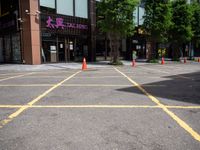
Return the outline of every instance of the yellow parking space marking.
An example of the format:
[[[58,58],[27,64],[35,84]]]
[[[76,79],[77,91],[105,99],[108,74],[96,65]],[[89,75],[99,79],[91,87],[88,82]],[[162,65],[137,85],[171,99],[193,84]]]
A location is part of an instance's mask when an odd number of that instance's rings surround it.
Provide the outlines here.
[[[18,78],[28,75],[34,74],[33,71],[32,73],[28,73],[20,75],[9,77],[2,79],[0,79],[0,82],[3,81],[11,79]]]
[[[149,93],[142,87],[137,83],[134,81],[129,77],[122,72],[116,68],[114,69],[121,74],[126,78],[134,85],[139,89],[146,95],[155,103],[162,108],[164,112],[165,112],[173,119],[184,129],[195,139],[200,142],[200,134],[195,131],[185,122],[177,116],[164,105],[155,97]]]
[[[69,86],[70,88],[70,86],[74,87],[72,86],[77,87],[128,87],[133,85],[126,84],[128,85],[114,84],[64,84],[61,86]]]
[[[63,84],[59,86],[64,87],[128,87],[133,85],[130,84],[125,85],[115,84],[117,85],[113,84],[114,85],[110,84]],[[52,86],[55,84],[0,84],[0,87],[47,87]]]
[[[32,76],[27,76],[24,78],[38,78],[36,79],[40,78],[39,79],[45,78],[49,78],[47,79],[52,78],[65,78],[67,76],[41,76],[36,75]]]
[[[167,106],[165,105],[166,108],[177,109],[200,109],[200,106]]]
[[[97,76],[93,77],[76,77],[74,78],[85,79],[92,79],[105,78],[122,78],[122,76]]]
[[[27,107],[30,106],[32,106],[33,105],[44,97],[52,91],[61,85],[65,82],[69,80],[82,71],[79,71],[70,76],[60,82],[56,84],[52,87],[46,91],[42,94],[37,97],[28,103],[26,104],[29,105],[27,106],[23,106],[20,108],[15,112],[8,116],[8,118],[1,121],[0,122],[0,126],[3,126],[7,124],[12,121],[12,120],[18,116],[27,109],[30,107]]]
[[[55,85],[53,84],[3,84],[5,85],[0,84],[0,87],[47,87]]]
[[[155,105],[157,106],[145,105],[0,105],[0,108],[19,108],[23,107],[32,108],[162,108],[161,106]],[[200,106],[165,106],[166,108],[175,109],[200,109]]]
[[[92,73],[92,75],[109,75],[113,74],[114,77],[116,73],[114,72],[102,72],[90,71],[86,71],[88,70],[84,71],[84,74],[87,75]]]
[[[144,87],[166,87],[166,85],[158,85],[151,84],[147,85],[141,85]]]
[[[158,106],[142,105],[141,105],[0,105],[0,108],[161,108]]]
[[[20,108],[24,106],[27,106],[25,105],[0,105],[0,108]]]

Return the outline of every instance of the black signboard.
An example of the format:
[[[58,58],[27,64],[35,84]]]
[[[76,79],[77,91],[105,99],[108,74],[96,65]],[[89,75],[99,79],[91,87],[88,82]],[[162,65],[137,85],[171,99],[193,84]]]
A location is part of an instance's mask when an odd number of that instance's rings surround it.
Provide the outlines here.
[[[0,33],[6,33],[10,32],[17,31],[17,23],[16,14],[11,14],[1,17],[0,18]]]
[[[73,35],[86,35],[88,34],[90,30],[89,29],[90,27],[88,23],[88,19],[81,18],[68,16],[52,14],[41,14],[40,19],[41,17],[41,27],[43,32],[48,33],[64,34]]]

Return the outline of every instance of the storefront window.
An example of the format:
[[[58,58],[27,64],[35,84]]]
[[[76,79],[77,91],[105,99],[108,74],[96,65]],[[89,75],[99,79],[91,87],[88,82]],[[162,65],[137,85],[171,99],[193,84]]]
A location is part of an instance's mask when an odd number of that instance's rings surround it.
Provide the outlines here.
[[[5,52],[5,62],[10,62],[11,60],[11,44],[10,35],[6,35],[4,38],[4,44],[5,48],[4,46]]]
[[[66,15],[73,16],[73,0],[57,0],[57,13],[60,14]]]
[[[19,33],[12,35],[12,58],[13,62],[20,62],[21,60],[20,44],[20,37]]]
[[[83,18],[88,18],[88,0],[75,0],[75,16]]]
[[[4,38],[0,37],[0,63],[3,62],[4,62],[3,53],[3,39]]]
[[[47,62],[57,62],[57,50],[56,41],[43,41],[42,44],[42,50],[41,48],[42,52],[42,60],[44,63]]]
[[[55,8],[55,0],[40,0],[40,6],[48,7],[51,8]]]

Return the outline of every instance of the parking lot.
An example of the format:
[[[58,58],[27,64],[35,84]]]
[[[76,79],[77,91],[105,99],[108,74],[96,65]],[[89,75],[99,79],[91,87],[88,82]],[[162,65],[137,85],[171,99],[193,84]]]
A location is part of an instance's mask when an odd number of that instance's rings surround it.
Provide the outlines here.
[[[32,71],[0,71],[0,150],[77,150],[132,150],[136,149],[143,150],[196,150],[200,148],[200,63],[194,63],[182,64],[178,63],[161,65],[157,64],[151,64],[139,65],[135,67],[127,66],[117,67],[109,66],[94,68],[89,68],[86,72],[79,69],[65,69]]]

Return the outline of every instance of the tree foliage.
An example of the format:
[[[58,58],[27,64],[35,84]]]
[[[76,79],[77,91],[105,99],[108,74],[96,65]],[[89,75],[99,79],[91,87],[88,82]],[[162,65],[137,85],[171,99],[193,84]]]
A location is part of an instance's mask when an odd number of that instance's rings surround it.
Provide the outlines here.
[[[145,4],[145,9],[144,22],[143,26],[150,39],[155,41],[158,42],[163,42],[167,41],[167,37],[168,31],[171,25],[171,17],[172,17],[171,13],[170,0],[144,0]]]
[[[113,63],[117,63],[118,61],[120,41],[121,37],[125,37],[128,35],[132,35],[133,33],[134,28],[133,13],[138,2],[138,0],[102,0],[97,6],[98,12],[97,10],[98,14],[97,14],[100,18],[104,18],[98,20],[97,24],[101,31],[107,33],[108,37],[110,41],[110,45],[112,57],[113,59],[112,58]]]
[[[191,23],[193,19],[192,10],[191,5],[186,2],[188,1],[184,0],[174,0],[172,3],[172,19],[173,25],[171,26],[170,33],[170,38],[173,48],[173,55],[175,59],[179,57],[180,57],[180,51],[183,46],[183,44],[187,44],[191,39],[193,35],[193,33]]]
[[[189,42],[191,39],[193,35],[191,23],[193,19],[192,12],[192,10],[190,6],[187,2],[186,0],[176,0],[172,2],[172,12],[173,16],[172,19],[173,25],[171,27],[171,38],[175,43],[180,45],[186,42]]]
[[[143,0],[144,4],[145,11],[143,27],[145,31],[148,36],[147,37],[151,43],[151,48],[149,51],[149,59],[153,59],[158,56],[157,53],[157,44],[166,42],[168,39],[168,32],[171,25],[172,24],[171,19],[172,15],[171,14],[171,5],[170,0]]]
[[[191,24],[192,24],[192,29],[194,33],[194,35],[193,39],[194,39],[200,42],[200,3],[194,2],[192,5],[193,16],[193,20]]]

